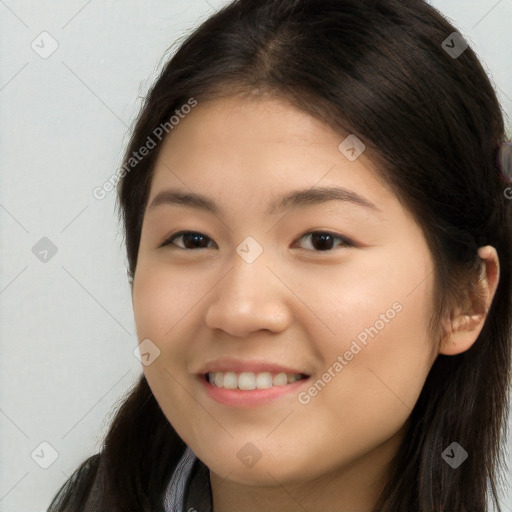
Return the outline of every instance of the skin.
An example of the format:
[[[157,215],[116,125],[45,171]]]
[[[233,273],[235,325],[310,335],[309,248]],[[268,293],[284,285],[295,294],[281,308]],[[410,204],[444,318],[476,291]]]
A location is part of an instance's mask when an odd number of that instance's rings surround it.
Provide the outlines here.
[[[169,422],[210,470],[215,512],[370,511],[388,475],[388,465],[400,444],[408,418],[438,353],[455,354],[468,349],[476,341],[486,314],[461,310],[453,323],[445,326],[450,336],[440,345],[425,334],[433,309],[433,261],[421,228],[377,174],[365,153],[351,162],[337,148],[345,137],[281,99],[228,97],[197,105],[167,137],[156,164],[148,205],[160,191],[170,188],[201,193],[215,201],[222,210],[217,214],[178,204],[164,205],[145,211],[132,297],[139,341],[149,338],[160,350],[160,356],[143,368],[151,389]],[[220,356],[267,360],[302,370],[312,376],[304,392],[348,350],[357,335],[372,325],[397,302],[402,308],[346,365],[308,404],[300,403],[295,392],[256,408],[231,407],[212,401],[195,374],[208,362]],[[266,215],[268,201],[292,190],[342,185],[374,203],[379,212],[345,201],[331,201]],[[490,246],[481,249],[487,310],[499,280],[497,253]],[[263,247],[263,253],[250,265],[235,250],[250,235]],[[307,235],[318,230],[348,237],[356,244],[351,247],[334,237],[327,253]],[[241,463],[236,453],[250,441],[262,455],[252,468]],[[171,245],[161,246],[170,235],[182,230],[202,233],[199,243],[185,247],[183,238],[176,238]]]

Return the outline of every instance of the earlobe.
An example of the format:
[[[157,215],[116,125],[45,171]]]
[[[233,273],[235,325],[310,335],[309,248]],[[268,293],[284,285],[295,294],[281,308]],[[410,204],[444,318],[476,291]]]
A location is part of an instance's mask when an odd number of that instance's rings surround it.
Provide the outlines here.
[[[469,315],[459,314],[457,317],[448,323],[443,324],[445,335],[440,347],[439,353],[446,355],[456,355],[467,351],[476,341],[485,323],[486,315],[482,314]]]
[[[490,245],[478,249],[478,254],[482,261],[482,270],[478,285],[478,297],[470,298],[466,290],[465,300],[463,308],[453,312],[450,319],[443,319],[442,326],[445,334],[440,346],[439,353],[446,355],[455,355],[466,351],[475,343],[483,327],[499,282],[499,261],[496,249]]]

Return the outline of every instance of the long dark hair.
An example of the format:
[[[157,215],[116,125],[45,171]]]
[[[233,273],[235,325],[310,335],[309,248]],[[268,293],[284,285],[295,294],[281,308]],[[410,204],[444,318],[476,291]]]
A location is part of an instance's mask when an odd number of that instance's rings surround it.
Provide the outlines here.
[[[285,99],[344,134],[351,133],[363,140],[380,173],[422,227],[435,263],[436,313],[431,323],[432,332],[443,337],[440,320],[461,298],[462,289],[474,292],[480,266],[477,248],[487,244],[496,247],[500,260],[500,282],[483,328],[473,347],[457,356],[437,356],[409,420],[406,436],[392,464],[388,482],[374,510],[381,512],[487,511],[490,497],[499,509],[498,494],[503,458],[501,446],[506,434],[511,365],[512,280],[512,202],[503,195],[507,186],[498,166],[498,148],[506,139],[502,112],[491,83],[470,46],[457,56],[446,48],[455,48],[454,27],[438,12],[422,0],[235,0],[213,15],[185,39],[165,67],[145,99],[126,152],[118,188],[119,214],[124,224],[129,278],[134,276],[145,208],[147,203],[155,160],[161,144],[154,131],[192,98],[199,102],[235,94],[267,93]],[[55,512],[82,510],[94,479],[101,484],[96,509],[115,512],[162,510],[163,493],[175,467],[186,446],[166,419],[143,376],[118,410],[108,432],[101,452],[86,460],[63,487],[48,510]],[[469,453],[469,457],[456,471],[443,461],[440,453],[455,440]],[[133,154],[146,144],[149,136],[158,143],[146,156],[134,165]]]

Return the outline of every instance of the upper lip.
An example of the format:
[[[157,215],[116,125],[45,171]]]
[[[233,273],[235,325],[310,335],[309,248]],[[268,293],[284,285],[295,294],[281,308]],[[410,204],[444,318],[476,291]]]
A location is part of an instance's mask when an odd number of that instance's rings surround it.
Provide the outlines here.
[[[224,372],[231,371],[235,373],[249,372],[258,373],[262,372],[298,374],[308,375],[307,373],[299,369],[273,362],[256,359],[245,360],[231,357],[224,357],[215,359],[207,363],[200,369],[198,373],[203,375],[208,373],[217,372]]]

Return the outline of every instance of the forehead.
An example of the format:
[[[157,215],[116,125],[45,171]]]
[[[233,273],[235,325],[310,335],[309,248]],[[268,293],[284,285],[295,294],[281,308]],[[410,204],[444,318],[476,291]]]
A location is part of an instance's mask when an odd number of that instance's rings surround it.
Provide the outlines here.
[[[206,137],[210,139],[229,136],[238,138],[243,137],[260,141],[287,141],[291,136],[299,142],[310,142],[320,135],[333,135],[333,131],[320,120],[297,108],[288,100],[282,97],[237,95],[217,98],[211,100],[199,102],[187,115],[183,116],[172,135],[180,132],[184,135],[190,136],[189,130],[194,122],[200,122],[200,126],[195,125],[193,128],[196,135]],[[223,126],[221,131],[211,129]]]
[[[295,107],[287,100],[279,98],[230,96],[199,103],[191,112],[183,117],[166,138],[161,151],[162,156],[191,161],[197,158],[221,158],[226,163],[249,159],[256,164],[270,155],[284,155],[292,161],[308,155],[310,159],[331,160],[340,156],[338,145],[348,134],[342,135],[320,120]]]
[[[335,131],[326,124],[280,99],[228,97],[199,104],[179,122],[164,142],[156,162],[148,205],[167,189],[180,189],[182,193],[196,193],[195,202],[200,207],[199,191],[211,197],[226,197],[226,190],[233,201],[236,195],[265,197],[266,215],[276,213],[288,205],[320,202],[320,199],[327,200],[329,196],[378,210],[377,202],[382,202],[384,185],[371,161],[362,153],[355,161],[349,161],[338,148],[346,136]],[[319,193],[297,194],[306,189],[326,189]],[[204,209],[215,210],[215,204],[203,200]]]

